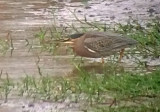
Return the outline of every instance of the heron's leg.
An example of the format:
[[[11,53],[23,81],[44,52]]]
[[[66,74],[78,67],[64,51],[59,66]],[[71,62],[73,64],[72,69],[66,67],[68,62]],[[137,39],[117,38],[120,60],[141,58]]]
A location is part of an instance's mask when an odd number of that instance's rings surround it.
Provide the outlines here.
[[[104,64],[104,58],[102,56],[101,59],[102,64]]]
[[[72,61],[73,59],[74,61],[77,56],[75,53],[72,59]]]
[[[84,63],[83,57],[81,57],[81,63]]]
[[[121,49],[120,54],[120,58],[119,56],[118,62],[121,62],[121,60],[124,54],[124,49]]]

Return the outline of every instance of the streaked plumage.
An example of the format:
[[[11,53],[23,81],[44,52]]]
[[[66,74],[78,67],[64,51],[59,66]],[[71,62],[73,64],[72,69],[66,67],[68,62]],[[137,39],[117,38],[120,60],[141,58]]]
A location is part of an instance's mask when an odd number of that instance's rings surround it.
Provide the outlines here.
[[[72,44],[73,49],[76,54],[80,56],[94,58],[99,58],[111,55],[117,52],[122,50],[123,49],[131,46],[136,44],[138,42],[134,40],[123,35],[115,33],[109,32],[102,32],[92,31],[94,32],[89,32],[77,34],[74,34],[70,36]]]

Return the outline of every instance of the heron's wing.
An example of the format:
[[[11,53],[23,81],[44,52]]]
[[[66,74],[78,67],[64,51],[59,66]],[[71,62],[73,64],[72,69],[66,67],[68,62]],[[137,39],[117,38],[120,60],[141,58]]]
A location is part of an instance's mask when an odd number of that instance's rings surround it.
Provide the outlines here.
[[[132,44],[134,44],[132,43],[136,41],[133,41],[133,39],[123,37],[119,34],[113,33],[101,33],[97,32],[99,33],[92,33],[86,34],[86,37],[84,43],[85,47],[93,51],[98,52],[113,51],[118,51]]]

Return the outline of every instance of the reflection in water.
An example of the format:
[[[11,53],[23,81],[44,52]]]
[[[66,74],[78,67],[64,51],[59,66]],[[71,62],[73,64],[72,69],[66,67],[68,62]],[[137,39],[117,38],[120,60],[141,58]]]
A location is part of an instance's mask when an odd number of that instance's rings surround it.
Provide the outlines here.
[[[80,65],[76,67],[75,66],[72,72],[70,72],[72,73],[68,75],[71,76],[75,76],[81,71],[83,71],[96,74],[107,74],[105,73],[109,74],[109,73],[113,74],[113,72],[115,73],[124,72],[124,67],[122,66],[118,63],[113,63],[109,62],[104,64],[99,62],[96,62],[92,63],[88,63],[87,65],[83,64],[85,65]]]

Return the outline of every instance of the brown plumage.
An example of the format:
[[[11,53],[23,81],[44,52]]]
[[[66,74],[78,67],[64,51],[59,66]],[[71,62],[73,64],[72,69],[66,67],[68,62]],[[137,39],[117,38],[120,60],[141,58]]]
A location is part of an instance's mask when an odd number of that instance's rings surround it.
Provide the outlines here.
[[[70,41],[69,41],[65,43],[70,43],[72,46],[73,50],[76,54],[77,55],[84,57],[97,58],[99,58],[111,55],[119,51],[124,51],[124,48],[126,48],[136,44],[138,42],[134,40],[123,35],[115,33],[109,32],[102,32],[92,31],[94,32],[89,32],[78,34],[74,34],[70,36]],[[121,54],[123,54],[122,52]]]

